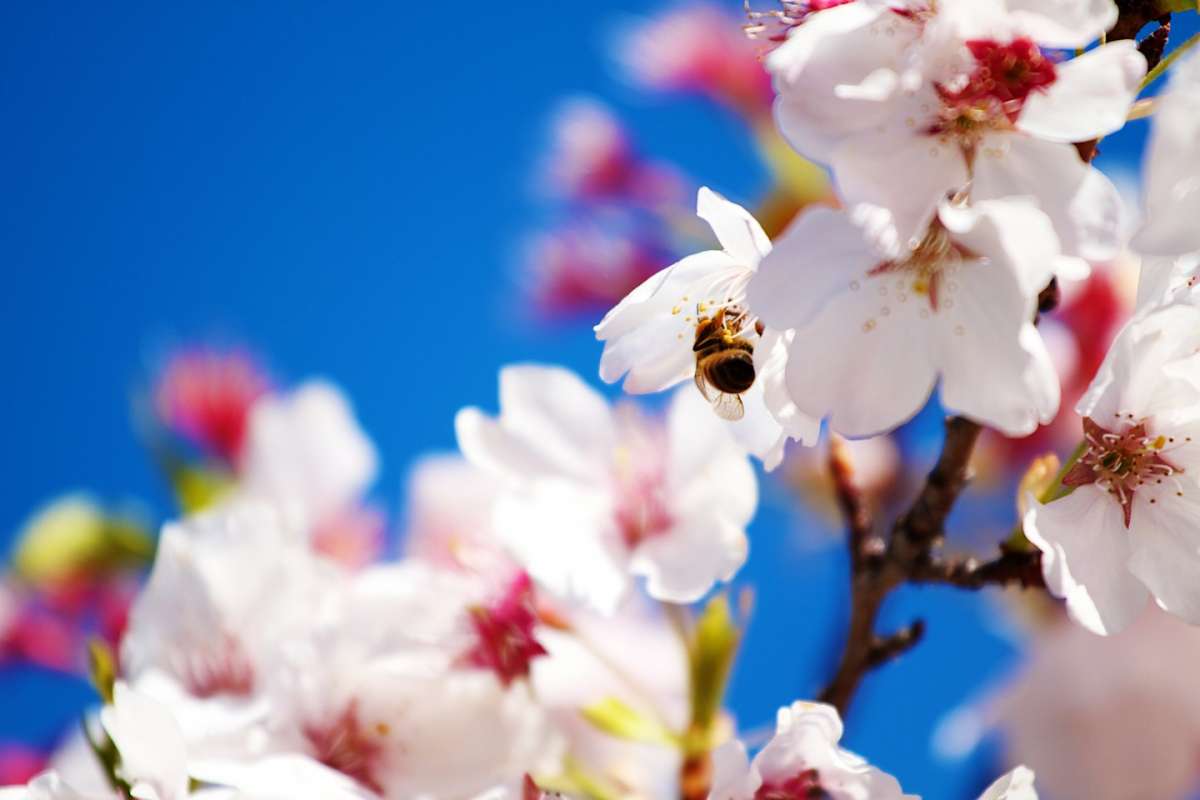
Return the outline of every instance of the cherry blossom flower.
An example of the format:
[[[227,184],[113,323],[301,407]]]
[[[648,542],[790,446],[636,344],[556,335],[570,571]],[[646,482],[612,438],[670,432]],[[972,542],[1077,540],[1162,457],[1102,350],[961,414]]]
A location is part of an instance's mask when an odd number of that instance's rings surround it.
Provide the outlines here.
[[[669,622],[647,602],[629,601],[613,615],[598,614],[584,609],[570,609],[564,626],[546,629],[539,635],[550,655],[533,663],[532,679],[534,690],[551,717],[552,722],[566,739],[569,757],[591,775],[602,776],[639,797],[678,797],[682,756],[678,749],[613,737],[583,718],[579,710],[613,699],[672,730],[685,730],[688,721],[689,701],[688,661]]]
[[[1043,47],[1081,46],[1096,38],[1114,19],[1112,2],[1037,4],[999,0],[954,0],[941,4],[905,3],[899,11],[884,3],[855,2],[822,11],[798,27],[768,61],[777,89],[776,116],[781,131],[801,153],[829,163],[848,203],[869,202],[889,209],[901,241],[919,238],[945,197],[969,186],[975,200],[1031,195],[1053,220],[1066,256],[1098,261],[1115,256],[1120,244],[1120,199],[1113,185],[1098,171],[1082,161],[1070,143],[1098,138],[1123,126],[1147,65],[1132,41],[1114,42],[1062,63],[1043,53]]]
[[[722,9],[712,5],[694,4],[666,12],[660,16],[630,27],[619,44],[619,58],[633,79],[643,86],[662,91],[695,92],[730,107],[751,118],[766,116],[771,102],[770,83],[759,62],[757,46],[743,35],[736,20]]]
[[[838,746],[843,733],[842,721],[833,706],[799,701],[778,711],[775,735],[750,762],[744,745],[735,739],[715,750],[713,786],[708,800],[800,800],[817,797],[833,800],[918,800],[917,796],[904,794],[898,781],[857,755]],[[997,780],[981,795],[980,800],[1037,800],[1032,771],[1022,765]]]
[[[315,558],[307,547],[295,541],[270,507],[249,503],[231,504],[164,527],[150,580],[135,603],[121,653],[124,672],[134,687],[169,706],[184,727],[197,754],[236,751],[244,730],[266,713],[264,682],[286,641],[302,636],[328,613],[341,579],[334,567]]]
[[[771,328],[795,329],[784,374],[788,394],[802,413],[818,418],[828,416],[832,430],[857,438],[892,429],[913,416],[925,403],[938,380],[943,406],[1013,435],[1026,434],[1053,417],[1059,403],[1059,385],[1048,353],[1033,324],[1037,292],[1048,282],[1059,245],[1047,218],[1027,202],[1009,200],[984,202],[972,207],[943,204],[936,219],[916,247],[900,247],[876,236],[879,216],[865,206],[849,212],[820,208],[807,212],[782,236],[747,288],[749,304]]]
[[[704,187],[698,193],[697,214],[710,225],[722,248],[691,255],[646,280],[613,308],[595,328],[597,338],[605,343],[600,365],[600,377],[609,383],[623,379],[624,390],[634,393],[657,392],[697,375],[697,334],[702,325],[720,323],[726,341],[746,342],[753,362],[749,385],[735,401],[745,409],[745,417],[733,424],[737,437],[771,469],[779,464],[787,437],[812,445],[819,435],[819,421],[799,413],[781,397],[780,374],[787,333],[758,330],[756,310],[746,305],[746,288],[771,246],[766,234],[746,210]]]
[[[245,494],[271,502],[289,515],[289,519],[306,529],[357,501],[376,476],[378,465],[376,450],[355,419],[348,400],[336,387],[323,381],[310,381],[286,395],[269,395],[261,399],[251,411],[240,468],[240,486]]]
[[[895,778],[872,766],[859,756],[838,746],[843,732],[841,718],[833,707],[818,703],[797,702],[778,711],[775,736],[750,762],[743,744],[737,740],[726,743],[714,753],[714,776],[710,800],[790,800],[811,797],[827,797],[833,800],[916,800],[915,796],[904,794]]]
[[[564,737],[570,759],[590,775],[602,776],[645,797],[676,795],[681,756],[676,749],[618,739],[596,728],[581,716],[578,710],[614,697],[649,717],[666,719],[672,729],[684,729],[687,719],[688,677],[686,660],[667,621],[647,602],[626,602],[610,617],[567,605],[551,603],[547,597],[538,596],[535,609],[548,623],[533,629],[536,643],[549,654],[529,660],[530,676],[535,693],[555,729]],[[412,559],[459,573],[486,584],[509,580],[512,589],[522,586],[518,568],[502,548],[492,513],[504,490],[497,476],[455,456],[426,458],[414,469],[409,482],[405,551]]]
[[[1027,764],[1037,771],[1039,785],[1053,797],[1068,800],[1123,800],[1130,797],[1181,798],[1189,795],[1200,781],[1195,757],[1200,745],[1200,702],[1194,689],[1194,665],[1200,657],[1200,632],[1153,608],[1123,632],[1113,637],[1098,637],[1077,625],[1057,623],[1036,632],[1028,646],[1029,656],[1010,684],[1001,689],[986,712],[995,727],[1003,733],[1009,759]]]
[[[676,200],[681,187],[680,179],[667,167],[644,160],[635,150],[627,132],[609,108],[596,100],[576,98],[563,104],[553,119],[550,152],[545,169],[548,184],[554,192],[569,199],[585,202],[627,202],[648,206]]]
[[[528,286],[537,307],[546,315],[554,317],[606,309],[660,268],[667,258],[665,249],[643,233],[616,225],[608,226],[594,221],[590,223],[576,223],[532,237],[528,243],[525,261],[529,266]]]
[[[155,383],[153,399],[156,411],[166,426],[195,445],[231,464],[237,463],[244,440],[248,415],[255,402],[270,389],[270,383],[260,365],[246,353],[240,350],[222,351],[205,348],[190,348],[172,355]]]
[[[718,581],[729,579],[745,561],[747,550],[745,531],[758,499],[754,474],[741,448],[693,390],[674,396],[664,424],[654,424],[631,409],[612,410],[602,397],[567,370],[529,365],[504,368],[500,375],[500,417],[493,420],[474,407],[460,411],[455,423],[461,450],[471,462],[502,477],[508,484],[496,512],[496,527],[516,558],[538,582],[558,596],[582,600],[599,609],[611,612],[624,596],[634,575],[646,577],[650,596],[672,602],[696,601]]]
[[[526,587],[479,602],[479,584],[459,574],[437,571],[416,563],[371,568],[355,576],[338,613],[313,628],[309,635],[292,641],[280,667],[270,678],[271,712],[262,727],[268,753],[300,753],[352,778],[361,786],[385,798],[435,797],[467,798],[527,773],[557,769],[561,745],[523,676],[530,662],[539,657],[529,617],[525,616]],[[518,645],[516,655],[500,652],[511,642]]]
[[[1192,441],[1200,438],[1200,364],[1195,357],[1200,345],[1200,307],[1177,302],[1134,319],[1120,332],[1090,389],[1076,409],[1083,418],[1085,449],[1062,483],[1074,491],[1051,504],[1034,503],[1025,516],[1025,535],[1043,551],[1043,568],[1048,588],[1064,599],[1073,618],[1095,633],[1112,634],[1124,628],[1141,612],[1151,594],[1163,609],[1200,625],[1200,542],[1196,534],[1200,505],[1200,447]]]

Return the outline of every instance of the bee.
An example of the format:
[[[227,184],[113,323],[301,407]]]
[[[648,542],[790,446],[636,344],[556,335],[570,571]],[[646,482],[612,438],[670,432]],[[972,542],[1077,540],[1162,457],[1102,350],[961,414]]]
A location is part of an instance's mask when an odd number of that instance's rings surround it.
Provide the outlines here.
[[[696,361],[695,382],[702,395],[710,402],[717,415],[724,419],[734,421],[741,419],[744,414],[744,405],[740,395],[752,386],[756,375],[753,357],[754,343],[740,334],[744,313],[721,308],[712,318],[699,318],[693,349]],[[756,333],[762,334],[762,322],[755,324]]]

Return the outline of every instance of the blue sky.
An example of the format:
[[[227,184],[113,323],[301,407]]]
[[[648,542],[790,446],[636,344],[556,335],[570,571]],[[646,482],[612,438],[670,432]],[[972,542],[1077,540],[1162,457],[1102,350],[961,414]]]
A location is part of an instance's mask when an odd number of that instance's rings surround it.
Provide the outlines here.
[[[627,115],[647,152],[677,161],[689,173],[736,199],[751,200],[766,179],[736,121],[707,105],[641,96],[616,78],[607,44],[625,16],[657,6],[625,0],[582,3],[243,3],[224,5],[151,3],[7,4],[0,18],[0,102],[5,110],[0,180],[7,189],[0,217],[2,404],[6,426],[0,499],[0,544],[7,541],[32,508],[67,489],[88,489],[109,502],[140,498],[160,515],[169,507],[166,492],[130,430],[129,396],[146,370],[171,344],[201,338],[246,343],[265,356],[282,381],[326,374],[346,388],[385,459],[377,495],[396,507],[408,464],[422,452],[453,447],[452,413],[465,404],[494,407],[496,368],[509,361],[562,362],[593,378],[599,351],[586,325],[551,330],[528,323],[514,269],[522,235],[542,218],[531,181],[549,111],[566,94],[604,96]],[[912,657],[869,680],[849,721],[849,742],[930,799],[965,796],[987,765],[938,763],[929,752],[928,732],[941,714],[1012,664],[1012,647],[988,629],[986,599],[910,591],[885,616],[898,625],[920,608],[929,614],[930,638]],[[744,582],[757,585],[757,613],[733,691],[734,708],[749,728],[769,722],[775,707],[812,692],[829,668],[845,597],[841,552],[803,553],[795,546],[782,489],[768,486]],[[0,718],[0,740],[24,734],[42,740],[86,694],[79,688],[13,671],[0,677],[16,701]],[[1106,161],[1125,159],[1136,145],[1137,132],[1106,146]]]

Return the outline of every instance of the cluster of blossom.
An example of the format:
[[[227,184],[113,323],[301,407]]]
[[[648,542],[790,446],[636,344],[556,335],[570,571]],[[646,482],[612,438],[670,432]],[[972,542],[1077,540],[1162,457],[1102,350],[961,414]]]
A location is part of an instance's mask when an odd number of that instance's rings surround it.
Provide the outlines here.
[[[263,394],[243,410],[247,433],[236,457],[238,482],[203,510],[163,527],[148,582],[135,600],[112,672],[96,674],[107,703],[85,734],[98,759],[80,758],[83,741],[75,741],[25,787],[5,790],[4,797],[56,800],[102,798],[492,798],[543,796],[539,784],[589,796],[657,797],[677,794],[690,715],[689,662],[664,613],[632,590],[632,578],[642,576],[650,599],[691,602],[738,569],[746,555],[745,527],[756,506],[756,482],[745,452],[694,392],[678,393],[662,419],[631,406],[614,408],[570,371],[525,365],[501,372],[499,417],[465,408],[457,420],[462,457],[433,458],[414,471],[406,559],[363,566],[334,560],[318,539],[323,511],[357,499],[373,470],[374,451],[339,393],[327,384],[306,384],[288,395]],[[842,728],[835,709],[800,702],[781,712],[776,737],[750,764],[736,741],[714,754],[713,799],[814,796],[902,797],[896,781],[838,746]],[[1032,798],[1030,773],[1020,769],[989,790],[987,797]],[[176,409],[202,421],[208,402],[184,403]],[[205,381],[204,399],[222,386],[220,379]],[[205,433],[195,438],[204,447],[221,440]]]
[[[896,430],[938,395],[944,409],[1008,436],[1027,436],[1059,416],[1062,395],[1081,393],[1082,443],[1059,477],[1029,494],[1016,544],[1038,553],[1046,585],[1083,629],[1108,636],[1133,624],[1152,597],[1169,615],[1200,625],[1200,236],[1188,222],[1200,204],[1200,60],[1183,61],[1160,101],[1146,166],[1145,217],[1130,244],[1116,187],[1089,162],[1097,141],[1123,127],[1146,78],[1147,62],[1133,40],[1102,42],[1119,11],[1111,0],[850,0],[784,3],[781,12],[752,16],[752,31],[773,45],[765,55],[779,133],[804,157],[828,165],[839,191],[838,205],[806,208],[773,241],[751,212],[703,187],[696,210],[719,244],[649,276],[658,259],[615,255],[609,279],[635,286],[599,322],[600,378],[637,395],[676,388],[661,413],[609,400],[569,370],[525,364],[500,371],[498,414],[467,407],[454,420],[461,455],[427,460],[413,474],[403,559],[382,562],[385,520],[364,500],[379,460],[341,391],[321,380],[279,392],[243,354],[198,351],[171,362],[154,391],[151,439],[188,513],[161,529],[147,582],[97,625],[116,649],[93,648],[93,676],[105,705],[45,771],[0,796],[44,800],[219,798],[535,798],[552,796],[763,800],[905,798],[897,780],[841,747],[842,723],[835,707],[800,701],[780,710],[773,738],[751,758],[722,702],[740,631],[722,594],[693,609],[746,563],[759,488],[749,455],[776,469],[789,441],[816,446],[823,430],[859,440]],[[672,204],[672,171],[643,162],[604,110],[585,103],[564,116],[551,176],[565,196],[590,203]],[[762,116],[761,69],[729,69],[715,18],[682,15],[630,39],[630,63],[661,87],[705,89],[748,116]],[[1065,370],[1038,318],[1043,292],[1060,281],[1095,291],[1094,269],[1130,248],[1143,259],[1137,310],[1101,358],[1094,342]],[[1080,706],[1120,715],[1078,686],[1051,705],[1030,692],[1084,657],[1077,628],[1055,629],[1017,688],[989,712],[1012,720],[1014,761],[1036,761],[1044,736],[1068,739]],[[72,658],[30,642],[28,620],[54,592],[0,605],[6,648],[62,665]],[[587,283],[565,266],[546,281],[567,302],[604,300],[615,282]],[[102,520],[81,564],[116,555],[147,558]],[[987,800],[1035,798],[1032,771],[1019,766],[985,790]],[[1195,774],[1186,756],[1200,733],[1184,726],[1179,770],[1163,773],[1163,793],[1185,791]],[[1059,791],[1072,780],[1068,757],[1048,776]],[[1097,672],[1100,691],[1125,679],[1115,670]],[[1113,778],[1091,792],[1143,790]],[[1177,688],[1187,681],[1168,669],[1154,679]],[[1156,612],[1140,635],[1176,621]],[[646,42],[679,39],[669,58]],[[1109,312],[1077,328],[1111,326]]]
[[[749,212],[702,188],[697,213],[711,225],[724,250],[692,255],[649,279],[618,304],[595,329],[605,346],[600,375],[632,392],[660,391],[691,376],[768,469],[778,465],[786,438],[812,445],[824,420],[837,433],[857,438],[891,430],[921,410],[937,385],[943,407],[1010,436],[1027,436],[1058,413],[1062,387],[1036,323],[1040,294],[1056,279],[1084,279],[1093,262],[1112,260],[1124,245],[1118,190],[1072,143],[1093,142],[1123,127],[1146,72],[1146,61],[1132,40],[1108,42],[1067,60],[1053,57],[1054,49],[1086,47],[1115,23],[1118,7],[1109,2],[1033,4],[1002,0],[888,3],[854,0],[806,12],[766,60],[777,89],[775,116],[784,135],[800,152],[830,165],[846,209],[815,207],[801,214],[773,245]],[[1186,65],[1162,105],[1147,166],[1147,216],[1133,246],[1146,257],[1142,310],[1119,335],[1077,410],[1084,418],[1084,445],[1062,484],[1079,490],[1030,511],[1024,524],[1030,540],[1044,551],[1045,580],[1081,623],[1102,634],[1127,626],[1151,594],[1169,612],[1200,623],[1200,553],[1191,444],[1199,400],[1184,391],[1197,384],[1190,282],[1197,246],[1185,220],[1193,194],[1194,65]]]
[[[524,282],[543,316],[561,319],[600,313],[691,246],[707,240],[707,233],[691,223],[686,187],[694,185],[680,166],[648,158],[637,145],[634,135],[612,108],[595,98],[577,97],[564,101],[552,117],[539,185],[551,202],[551,225],[529,238],[523,254]],[[734,113],[752,133],[765,163],[779,162],[781,175],[771,219],[785,222],[803,205],[829,195],[826,181],[818,169],[787,150],[771,124],[772,82],[761,61],[762,46],[744,35],[735,10],[704,2],[676,7],[654,18],[638,19],[626,25],[616,41],[616,58],[623,72],[637,88],[662,96],[696,96]]]

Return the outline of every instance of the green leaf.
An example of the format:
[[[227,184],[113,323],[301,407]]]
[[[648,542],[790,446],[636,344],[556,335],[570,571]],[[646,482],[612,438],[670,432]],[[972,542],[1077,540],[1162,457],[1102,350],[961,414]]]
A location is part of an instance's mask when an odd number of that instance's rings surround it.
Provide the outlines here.
[[[596,703],[581,709],[580,713],[596,728],[615,737],[628,740],[674,746],[679,746],[679,737],[654,718],[646,715],[615,697],[609,697]]]
[[[1158,0],[1158,7],[1164,13],[1195,11],[1200,10],[1197,0]]]
[[[722,706],[725,690],[742,634],[734,621],[728,598],[720,593],[709,602],[697,620],[689,650],[690,661],[692,704],[692,728],[708,732],[717,719]]]

